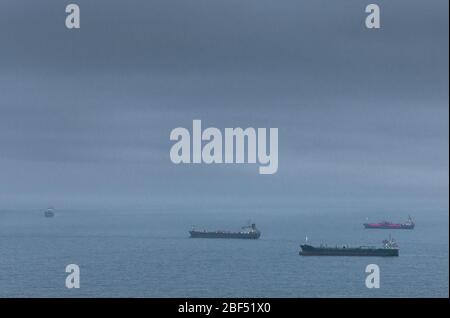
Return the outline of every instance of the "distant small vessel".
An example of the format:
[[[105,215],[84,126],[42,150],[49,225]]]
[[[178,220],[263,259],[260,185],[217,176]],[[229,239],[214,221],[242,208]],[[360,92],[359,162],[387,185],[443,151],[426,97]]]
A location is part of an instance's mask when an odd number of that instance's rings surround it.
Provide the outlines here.
[[[383,247],[380,248],[369,246],[352,247],[344,246],[328,247],[324,245],[320,245],[320,247],[316,247],[306,244],[301,245],[301,250],[298,255],[307,256],[384,256],[399,256],[399,249],[397,243],[391,238],[388,240],[383,240]]]
[[[44,213],[44,216],[48,218],[50,218],[55,216],[54,209],[53,207],[49,207]]]
[[[407,222],[403,223],[392,223],[387,221],[383,221],[378,223],[365,223],[363,224],[366,229],[414,229],[415,225],[415,223],[409,215]]]
[[[260,237],[261,233],[256,227],[254,223],[249,226],[245,226],[241,228],[241,230],[236,232],[226,231],[216,230],[218,231],[196,230],[193,228],[189,233],[191,238],[216,238],[239,239],[257,239]]]

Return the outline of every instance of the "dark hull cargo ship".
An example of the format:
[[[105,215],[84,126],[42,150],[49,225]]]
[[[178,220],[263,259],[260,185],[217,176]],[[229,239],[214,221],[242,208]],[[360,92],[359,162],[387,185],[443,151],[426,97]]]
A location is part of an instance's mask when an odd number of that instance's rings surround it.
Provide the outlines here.
[[[363,224],[366,229],[414,229],[415,225],[415,223],[410,216],[409,216],[408,220],[404,223],[392,223],[387,221],[383,221],[378,223],[365,223]]]
[[[193,229],[189,232],[191,238],[215,238],[238,239],[258,239],[262,233],[256,228],[255,224],[250,225],[252,226],[247,226],[243,227],[240,231],[235,232],[227,231],[215,231],[197,230]]]
[[[320,247],[316,247],[306,244],[301,245],[301,250],[298,255],[307,256],[379,256],[384,257],[395,256],[399,256],[399,250],[397,245],[394,240],[390,239],[391,240],[384,240],[383,242],[384,246],[380,248],[367,246],[353,247],[344,246],[340,247],[329,247],[321,245]]]

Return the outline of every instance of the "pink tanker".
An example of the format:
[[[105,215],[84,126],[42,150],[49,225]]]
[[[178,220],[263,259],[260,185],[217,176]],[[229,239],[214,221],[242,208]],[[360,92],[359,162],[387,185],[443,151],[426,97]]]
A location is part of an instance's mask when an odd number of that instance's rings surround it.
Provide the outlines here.
[[[385,221],[384,221],[377,223],[364,223],[364,227],[367,229],[414,229],[415,225],[415,224],[411,217],[409,217],[407,222],[403,223],[393,223]]]

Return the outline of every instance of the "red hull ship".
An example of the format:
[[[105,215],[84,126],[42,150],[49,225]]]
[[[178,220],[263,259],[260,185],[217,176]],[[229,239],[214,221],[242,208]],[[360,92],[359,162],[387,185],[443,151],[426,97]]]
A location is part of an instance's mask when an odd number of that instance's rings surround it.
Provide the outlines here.
[[[383,221],[378,223],[365,223],[363,224],[366,229],[414,229],[415,225],[414,221],[409,217],[407,222],[403,223],[392,223],[387,221]]]

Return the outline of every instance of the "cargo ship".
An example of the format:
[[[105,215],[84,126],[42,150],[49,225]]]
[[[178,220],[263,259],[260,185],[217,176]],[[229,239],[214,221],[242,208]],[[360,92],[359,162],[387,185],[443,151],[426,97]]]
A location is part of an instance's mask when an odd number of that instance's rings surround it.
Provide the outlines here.
[[[414,229],[415,225],[415,223],[409,215],[407,222],[403,223],[392,223],[387,221],[383,221],[378,223],[364,223],[364,228],[369,229]]]
[[[231,231],[223,231],[219,230],[215,231],[197,230],[194,228],[189,232],[191,238],[215,238],[238,239],[258,239],[262,233],[257,229],[255,224],[251,224],[250,226],[246,226],[242,227],[240,231],[233,232]]]
[[[394,239],[389,238],[389,240],[383,240],[383,247],[363,246],[355,247],[343,246],[329,247],[325,245],[320,245],[319,247],[315,247],[311,245],[305,244],[301,245],[301,250],[298,255],[307,256],[377,256],[384,257],[395,256],[399,256],[399,249],[397,244]]]

